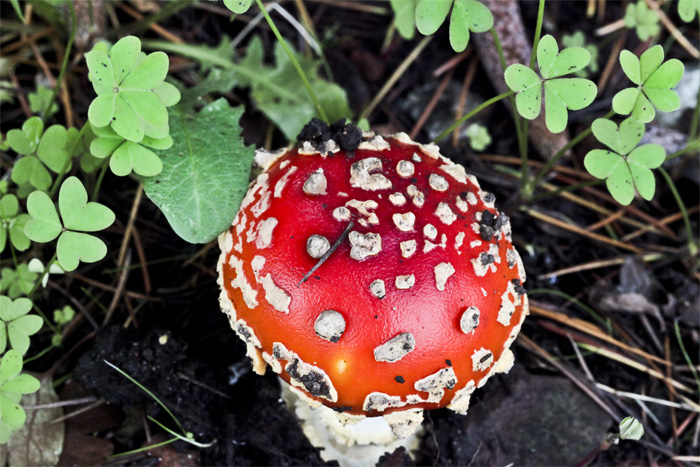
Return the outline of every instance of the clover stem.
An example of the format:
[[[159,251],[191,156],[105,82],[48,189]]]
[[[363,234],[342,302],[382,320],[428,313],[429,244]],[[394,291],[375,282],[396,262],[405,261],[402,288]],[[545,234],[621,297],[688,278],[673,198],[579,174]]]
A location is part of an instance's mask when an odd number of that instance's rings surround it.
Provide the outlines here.
[[[452,133],[453,130],[478,113],[482,110],[499,101],[515,94],[515,91],[509,91],[498,95],[486,101],[474,109],[470,112],[466,114],[456,121],[434,139],[434,142],[437,142],[443,139]]]
[[[592,127],[589,127],[573,138],[552,157],[540,170],[530,183],[531,193],[539,182],[550,170],[559,159],[582,140],[592,133]],[[615,114],[612,110],[602,118],[605,119],[609,119]]]
[[[544,12],[545,0],[540,0],[539,2],[538,13],[533,44],[531,55],[530,64],[530,68],[534,70],[536,61],[536,57],[538,45],[541,35],[543,20]]]
[[[27,358],[23,360],[23,366],[30,362],[38,359],[56,347],[52,344],[51,344],[35,355],[31,357]]]
[[[55,100],[59,89],[68,66],[71,51],[76,34],[76,30],[77,18],[72,0],[67,2],[70,9],[71,17],[71,32],[66,47],[60,72],[53,90],[48,102],[43,111],[41,117],[42,121],[46,122],[47,115]]]
[[[688,152],[700,149],[700,140],[688,144],[685,148],[684,148],[669,155],[665,158],[665,161],[667,161],[682,155]]]
[[[692,226],[691,225],[689,216],[685,205],[672,179],[668,173],[663,167],[659,167],[659,171],[665,179],[677,203],[682,214],[686,230],[689,252],[691,256],[695,256],[698,252],[698,247],[694,239]]]
[[[509,98],[518,144],[520,151],[521,158],[523,161],[521,181],[521,186],[526,186],[527,168],[527,162],[528,158],[527,149],[527,133],[524,129],[524,124],[525,120],[520,116],[516,109],[515,96],[511,95]],[[499,54],[502,70],[505,73],[507,65],[499,36],[495,28],[491,27],[491,31],[495,46]]]
[[[686,349],[681,336],[678,319],[674,319],[674,328],[679,347],[684,357],[689,366],[694,378],[700,392],[700,378],[696,369]]]
[[[97,181],[93,190],[92,201],[97,202],[98,198],[99,191],[104,177],[107,170],[109,166],[109,162],[105,162],[102,167],[99,174]]]
[[[277,28],[274,22],[265,8],[261,0],[255,0],[255,1],[277,39],[287,55],[303,82],[312,100],[321,119],[328,123],[330,123],[321,104],[305,74],[289,47]]]

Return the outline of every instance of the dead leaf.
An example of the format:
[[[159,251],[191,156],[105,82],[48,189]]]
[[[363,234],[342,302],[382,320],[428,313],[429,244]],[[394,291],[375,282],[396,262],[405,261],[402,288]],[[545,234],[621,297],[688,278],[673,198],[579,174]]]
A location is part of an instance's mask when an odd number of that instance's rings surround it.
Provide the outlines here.
[[[33,466],[38,465],[45,466],[56,465],[62,452],[64,440],[64,422],[50,423],[54,420],[64,416],[61,407],[31,409],[32,406],[51,404],[59,401],[58,397],[53,389],[52,380],[50,376],[39,377],[41,386],[37,392],[23,397],[22,403],[27,413],[26,423],[21,429],[13,433],[7,445],[9,453],[9,466]]]

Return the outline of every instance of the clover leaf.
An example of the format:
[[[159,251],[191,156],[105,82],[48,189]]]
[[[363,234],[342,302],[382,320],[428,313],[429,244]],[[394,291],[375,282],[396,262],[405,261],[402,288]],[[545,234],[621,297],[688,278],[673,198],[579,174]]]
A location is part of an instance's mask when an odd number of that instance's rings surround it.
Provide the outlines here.
[[[469,140],[470,148],[476,151],[483,151],[487,146],[491,144],[492,139],[486,127],[477,123],[473,123],[468,126],[465,133]]]
[[[678,0],[678,13],[681,18],[684,22],[691,22],[695,18],[696,12],[700,17],[700,3],[696,0]]]
[[[592,132],[598,140],[610,148],[610,150],[594,149],[585,156],[584,165],[590,174],[599,179],[606,179],[606,184],[613,198],[623,205],[628,205],[634,198],[635,188],[644,199],[649,200],[653,197],[655,190],[655,179],[651,169],[658,168],[664,161],[666,156],[664,148],[657,144],[647,144],[636,147],[644,134],[645,128],[643,124],[629,117],[619,125],[607,119],[596,119],[592,125]]]
[[[40,140],[44,126],[42,120],[38,117],[31,117],[24,122],[21,130],[15,128],[7,132],[7,142],[12,149],[19,154],[24,155],[30,155],[35,152]]]
[[[97,138],[93,140],[90,146],[90,150],[93,156],[100,159],[109,157],[110,168],[115,175],[126,176],[133,171],[142,176],[156,176],[162,171],[163,165],[161,159],[147,147],[160,150],[169,149],[174,142],[170,136],[158,139],[147,136],[139,143],[128,141],[115,133],[110,127],[94,128]]]
[[[8,237],[13,247],[20,251],[24,251],[28,249],[30,245],[30,241],[24,233],[24,226],[29,218],[28,214],[19,214],[19,204],[17,198],[14,194],[6,194],[0,198],[0,253],[5,249]]]
[[[581,78],[562,78],[562,76],[581,70],[590,62],[590,53],[580,47],[570,47],[559,51],[556,40],[549,34],[540,39],[537,50],[537,61],[542,79],[531,69],[521,64],[512,64],[506,71],[504,76],[506,83],[511,90],[516,92],[516,107],[520,115],[531,120],[540,115],[543,88],[545,103],[545,120],[547,128],[553,133],[560,133],[566,128],[568,117],[567,110],[579,110],[591,104],[597,93],[597,87],[592,81]]]
[[[637,36],[640,40],[645,41],[652,37],[657,35],[660,31],[659,17],[646,4],[644,0],[640,0],[635,4],[628,4],[623,21],[628,29],[635,28]]]
[[[684,74],[684,66],[678,59],[672,59],[664,62],[664,54],[662,46],[658,45],[646,50],[638,59],[631,51],[623,50],[620,54],[620,63],[625,74],[637,87],[624,88],[613,97],[613,110],[617,113],[623,115],[629,115],[634,119],[643,123],[649,123],[655,116],[655,109],[666,112],[677,110],[680,106],[680,100],[677,94],[671,89],[678,84]]]
[[[27,315],[32,308],[32,301],[26,298],[20,298],[13,300],[9,297],[0,295],[0,354],[4,353],[7,347],[8,339],[11,347],[22,355],[26,353],[29,348],[30,342],[29,336],[33,335],[39,331],[43,324],[43,320],[37,315]]]
[[[452,48],[457,52],[465,51],[470,38],[470,31],[478,33],[488,31],[493,25],[493,17],[489,9],[478,0],[415,0],[403,2],[396,0],[390,3],[395,13],[397,28],[402,37],[409,39],[413,37],[414,31],[412,22],[415,18],[415,25],[421,34],[426,35],[434,34],[444,22],[452,7],[452,13],[450,18],[449,37]]]
[[[27,263],[22,263],[17,266],[17,269],[3,268],[0,272],[0,292],[5,294],[12,298],[16,298],[22,295],[28,295],[33,289],[37,279],[38,275],[30,271],[29,271]]]
[[[50,109],[47,110],[53,91],[52,89],[44,86],[38,86],[36,92],[29,92],[28,97],[31,112],[40,115],[46,113],[45,118],[49,118],[58,112],[59,108],[57,102],[54,101]]]
[[[595,45],[587,43],[585,36],[582,31],[578,30],[571,34],[565,34],[562,38],[562,43],[566,48],[575,47],[581,47],[590,53],[590,63],[586,68],[578,70],[574,74],[580,77],[586,77],[591,73],[595,73],[599,70],[598,61],[598,49]]]
[[[81,141],[78,141],[79,131],[75,128],[66,129],[63,125],[53,125],[46,130],[39,143],[37,149],[37,157],[51,170],[56,173],[64,173],[70,170],[71,165],[70,162],[73,155],[80,152],[81,148]]]
[[[39,381],[31,375],[21,373],[23,362],[21,354],[15,350],[9,350],[2,357],[0,364],[0,444],[5,443],[9,440],[11,431],[18,429],[23,426],[26,420],[26,414],[23,408],[19,405],[22,395],[35,392],[39,389],[40,385]]]
[[[75,315],[75,310],[71,306],[67,305],[62,308],[63,309],[58,309],[54,310],[53,314],[53,318],[55,323],[60,326],[68,323],[72,320]]]
[[[224,5],[235,14],[242,14],[249,10],[253,0],[224,0]]]
[[[31,218],[25,226],[25,232],[31,240],[43,243],[51,241],[58,237],[57,250],[57,256],[59,264],[65,271],[72,271],[76,269],[80,261],[91,263],[98,261],[106,256],[107,250],[105,243],[96,237],[83,232],[93,232],[101,230],[111,225],[115,219],[114,213],[107,207],[98,203],[87,201],[87,193],[82,183],[75,177],[70,177],[63,182],[59,194],[58,204],[63,224],[60,219],[54,204],[46,194],[38,191],[31,194],[27,201],[27,209]]]
[[[90,79],[98,96],[93,101],[88,110],[88,117],[91,124],[96,127],[110,126],[115,132],[126,140],[138,143],[146,136],[157,138],[163,138],[163,129],[167,135],[168,116],[166,107],[176,104],[180,98],[179,91],[171,84],[164,82],[168,70],[169,62],[167,55],[160,51],[146,55],[141,52],[141,41],[132,35],[120,39],[107,54],[102,46],[93,48],[86,56]]]

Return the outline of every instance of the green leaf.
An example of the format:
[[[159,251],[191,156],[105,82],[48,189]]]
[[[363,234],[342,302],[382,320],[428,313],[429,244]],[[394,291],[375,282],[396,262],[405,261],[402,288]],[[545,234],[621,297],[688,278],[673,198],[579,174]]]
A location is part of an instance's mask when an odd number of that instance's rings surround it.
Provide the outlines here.
[[[416,0],[390,0],[390,4],[395,16],[394,22],[398,32],[404,39],[409,40],[413,39],[415,32],[415,18]]]
[[[680,81],[684,73],[684,66],[678,59],[671,59],[659,66],[649,77],[644,84],[643,88],[645,91],[652,88],[669,89],[677,85]]]
[[[0,361],[0,390],[5,383],[13,378],[21,372],[23,362],[20,354],[16,351],[10,350],[5,353]]]
[[[117,84],[121,84],[125,78],[134,67],[138,61],[141,50],[141,44],[139,39],[133,36],[126,36],[114,44],[109,52],[109,56],[114,73],[115,80]]]
[[[107,253],[107,247],[103,241],[92,235],[76,232],[68,231],[64,231],[59,238],[57,246],[57,254],[58,262],[65,271],[69,272],[75,270],[81,261],[87,263],[94,263],[104,258]]]
[[[33,241],[41,243],[45,243],[53,240],[62,232],[62,226],[60,221],[54,204],[45,192],[35,191],[28,196],[27,203],[27,209],[31,218],[25,226],[25,234]]]
[[[606,185],[612,197],[622,205],[629,205],[634,198],[635,189],[631,174],[628,165],[623,162],[615,167],[609,176],[606,181]]]
[[[640,86],[643,82],[641,77],[640,60],[631,52],[627,50],[623,50],[620,54],[619,59],[622,68],[624,72],[631,81]]]
[[[617,93],[614,97],[612,103],[613,110],[618,114],[623,115],[629,115],[633,110],[641,93],[641,91],[637,88],[626,88]]]
[[[643,426],[636,418],[632,417],[627,417],[621,421],[619,426],[620,432],[620,438],[622,439],[639,440],[644,434],[644,430]]]
[[[647,97],[644,93],[639,93],[633,109],[630,115],[632,119],[642,123],[648,123],[652,121],[655,115],[655,111],[654,107]]]
[[[7,324],[9,338],[12,348],[24,355],[30,347],[30,336],[38,332],[43,325],[43,321],[39,316],[33,315],[18,318]]]
[[[8,220],[14,217],[18,214],[19,208],[19,204],[17,198],[14,194],[8,194],[0,197],[0,219],[4,219]]]
[[[518,92],[516,96],[516,106],[520,115],[527,119],[531,120],[535,118],[539,115],[541,108],[542,85],[540,79],[534,71],[527,67],[521,64],[513,64],[507,68],[504,75],[506,83],[511,90]]]
[[[537,61],[540,72],[544,78],[549,77],[549,71],[556,60],[559,51],[558,44],[552,35],[545,35],[539,40],[537,51]]]
[[[31,117],[24,122],[21,130],[15,129],[8,131],[7,136],[7,142],[12,149],[19,154],[25,155],[29,155],[35,152],[40,140],[43,130],[43,121],[38,117]]]
[[[253,0],[224,0],[224,5],[235,14],[242,14],[248,11],[251,5]]]
[[[163,105],[167,107],[174,106],[179,102],[181,97],[180,92],[175,86],[167,82],[163,82],[154,90],[155,94],[160,98]]]
[[[71,166],[72,148],[75,144],[75,138],[77,135],[77,130],[73,129],[73,137],[69,139],[69,131],[61,125],[53,125],[47,129],[42,137],[37,149],[37,156],[51,170],[56,173],[60,173],[69,171]]]
[[[113,212],[107,207],[101,204],[94,202],[88,202],[87,192],[78,178],[73,176],[66,179],[63,183],[59,192],[59,207],[64,227],[71,230],[90,232],[98,231],[106,228],[114,222],[115,216]]]
[[[599,149],[595,149],[588,152],[584,159],[584,165],[587,171],[593,176],[599,179],[607,179],[618,166],[619,165],[625,162],[620,155],[611,151]]]
[[[566,127],[568,120],[567,108],[566,104],[553,85],[560,80],[555,80],[551,81],[546,81],[544,85],[545,105],[545,122],[549,131],[556,134],[562,132]]]
[[[640,40],[645,41],[656,35],[660,32],[659,18],[656,13],[649,9],[644,0],[640,0],[635,4],[628,4],[623,23],[629,28],[635,28],[637,35]]]
[[[27,214],[21,214],[9,223],[8,230],[10,240],[15,249],[19,251],[26,251],[30,246],[31,242],[24,232],[24,229],[26,224],[30,218]],[[3,250],[0,247],[0,252]]]
[[[112,129],[120,136],[130,141],[139,142],[144,138],[145,123],[136,113],[124,99],[120,92],[116,99],[114,110],[114,116],[111,125]]]
[[[6,323],[25,315],[32,309],[32,301],[26,298],[19,298],[15,300],[12,300],[8,297],[0,296],[0,319]]]
[[[88,118],[93,127],[103,127],[108,125],[111,123],[114,116],[116,101],[118,94],[114,92],[111,93],[100,95],[92,101],[88,109]]]
[[[678,0],[678,13],[682,20],[687,23],[692,21],[697,13],[700,17],[700,3],[696,0]]]
[[[120,89],[127,90],[152,90],[158,87],[163,81],[167,75],[169,64],[168,56],[164,52],[158,51],[150,54],[143,60],[137,63],[136,65],[120,84]]]
[[[115,151],[110,160],[110,168],[115,175],[120,176],[125,176],[129,174],[133,171],[139,175],[147,177],[158,175],[162,170],[163,164],[160,158],[154,152],[139,144],[128,141],[123,144]]]
[[[639,59],[640,77],[641,81],[637,82],[633,81],[636,84],[641,84],[646,82],[649,78],[659,67],[663,63],[664,55],[663,47],[660,45],[656,45],[642,53]],[[675,83],[667,87],[671,87],[678,83]]]
[[[461,52],[466,49],[470,36],[470,30],[478,33],[488,31],[493,25],[493,17],[490,11],[486,6],[479,2],[474,0],[455,0],[450,21],[450,28],[449,35],[452,48],[457,52]]]
[[[418,0],[415,12],[416,22],[416,26],[420,33],[424,35],[430,35],[435,33],[446,19],[453,2],[453,0]]]
[[[171,115],[171,133],[175,144],[161,155],[164,166],[161,175],[143,180],[144,189],[147,195],[163,212],[174,230],[180,237],[192,243],[205,243],[215,238],[230,225],[247,190],[249,175],[254,151],[252,147],[245,147],[240,136],[241,129],[237,123],[243,112],[243,108],[231,108],[224,99],[219,99],[192,116],[188,115],[181,109]]]
[[[548,88],[557,93],[566,105],[569,110],[579,110],[584,108],[591,104],[597,95],[597,87],[592,81],[581,78],[562,78],[545,81],[545,90]]]
[[[168,116],[166,108],[163,104],[159,96],[153,92],[138,90],[124,90],[119,94],[139,118],[149,125],[158,128],[162,127],[168,124]]]
[[[100,50],[94,49],[84,55],[89,71],[89,78],[98,96],[113,94],[118,85],[115,76],[111,60],[107,54]],[[102,125],[94,124],[97,126],[104,126]]]
[[[11,177],[14,182],[19,185],[25,185],[29,184],[39,190],[46,190],[50,187],[52,179],[50,174],[46,168],[39,160],[36,156],[24,156],[17,161],[13,167]]]
[[[44,86],[38,86],[36,92],[29,92],[28,98],[31,111],[35,114],[40,115],[46,113],[46,117],[47,119],[57,113],[59,109],[58,104],[54,101],[48,111],[47,109],[54,90]]]

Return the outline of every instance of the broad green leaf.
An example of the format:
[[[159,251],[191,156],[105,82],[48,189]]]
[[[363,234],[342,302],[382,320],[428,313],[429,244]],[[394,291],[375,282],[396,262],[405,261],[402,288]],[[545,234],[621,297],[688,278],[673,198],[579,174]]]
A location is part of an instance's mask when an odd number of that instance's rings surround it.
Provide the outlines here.
[[[97,128],[106,126],[110,124],[114,116],[116,101],[118,94],[114,92],[99,95],[92,101],[88,109],[88,119],[93,126]]]
[[[431,35],[435,33],[446,19],[454,0],[418,0],[415,12],[416,22],[417,29],[424,35]]]
[[[621,421],[619,426],[621,439],[639,440],[644,434],[644,430],[643,426],[636,418],[632,417],[627,417]],[[700,6],[697,7],[700,9]]]
[[[545,122],[549,131],[556,134],[562,132],[566,127],[568,120],[568,116],[566,103],[564,101],[558,93],[553,85],[560,80],[553,80],[544,82],[545,106]]]
[[[0,417],[4,423],[5,423],[12,429],[17,429],[24,425],[26,418],[26,414],[23,408],[14,400],[10,398],[0,390]]]
[[[69,139],[69,131],[61,125],[51,125],[45,132],[41,139],[37,149],[37,156],[51,170],[56,173],[66,172],[70,170],[71,164],[71,152],[73,144],[77,135],[77,130],[73,129],[74,137]]]
[[[224,5],[235,14],[242,14],[248,11],[251,5],[253,0],[224,0]]]
[[[12,149],[19,154],[25,155],[29,155],[35,152],[40,140],[44,128],[42,120],[38,117],[31,117],[24,122],[21,130],[17,129],[13,129],[7,132],[7,142]]]
[[[30,246],[31,242],[24,232],[24,229],[26,224],[30,218],[27,214],[21,214],[11,221],[8,230],[10,240],[15,249],[19,251],[26,251]],[[0,252],[3,250],[0,247]]]
[[[646,144],[636,148],[628,155],[627,159],[628,163],[651,169],[659,168],[665,160],[666,156],[664,148],[657,144]]]
[[[52,102],[50,110],[48,106],[54,90],[44,86],[38,86],[36,92],[29,93],[28,98],[31,112],[40,116],[45,113],[47,119],[57,113],[59,109],[57,101]]]
[[[84,55],[89,71],[89,77],[98,96],[114,93],[118,85],[115,76],[111,61],[106,52],[94,49]]]
[[[663,47],[660,45],[656,45],[642,53],[639,59],[640,77],[642,81],[634,83],[637,84],[645,83],[649,78],[659,67],[663,63],[664,55]]]
[[[620,164],[624,164],[624,161],[620,155],[611,151],[599,149],[595,149],[588,152],[584,159],[584,165],[587,171],[593,176],[599,179],[606,179]]]
[[[591,126],[592,133],[593,133],[597,140],[604,144],[617,153],[621,153],[621,146],[618,126],[612,121],[607,119],[599,118],[594,121]]]
[[[614,97],[612,103],[613,110],[618,114],[623,115],[629,115],[633,110],[641,92],[638,88],[626,88],[617,93]]]
[[[62,232],[62,226],[60,221],[54,204],[46,193],[39,191],[35,191],[28,196],[27,203],[27,209],[31,218],[25,226],[25,234],[33,241],[41,243],[45,243],[53,240]]]
[[[644,89],[655,88],[669,89],[677,85],[682,78],[684,71],[684,66],[678,59],[671,59],[660,65],[651,75],[644,84]]]
[[[139,175],[149,177],[157,175],[161,172],[163,165],[159,157],[153,152],[140,144],[131,142],[125,142],[115,151],[110,160],[110,168],[115,175],[120,176],[125,176],[129,174],[133,171]]]
[[[531,120],[539,116],[541,109],[542,87],[541,83],[523,91],[516,95],[516,106],[520,115],[527,119]]]
[[[102,159],[110,156],[121,145],[127,141],[123,139],[114,133],[114,136],[100,136],[91,142],[90,151],[94,157]]]
[[[112,129],[120,136],[127,140],[135,142],[139,142],[143,139],[144,133],[144,123],[136,113],[123,98],[120,93],[116,98],[114,110],[114,116],[111,125]]]
[[[170,115],[171,134],[174,142],[173,146],[162,153],[163,170],[159,176],[143,180],[144,189],[148,197],[161,209],[175,232],[184,239],[193,243],[205,243],[215,238],[228,227],[235,216],[248,186],[248,179],[252,162],[253,148],[245,147],[240,134],[241,130],[237,122],[242,114],[243,108],[231,108],[224,99],[218,99],[193,116],[186,115],[182,108]]]
[[[631,52],[627,50],[623,50],[620,54],[619,59],[622,68],[624,72],[631,81],[640,86],[643,82],[641,77],[640,62],[636,55]]]
[[[36,156],[24,156],[16,162],[12,170],[11,178],[17,185],[25,185],[29,184],[39,190],[46,190],[50,187],[52,179],[50,174],[46,168],[39,160]]]
[[[592,81],[581,78],[561,78],[545,81],[545,91],[548,88],[558,94],[569,110],[579,110],[584,108],[591,104],[597,95],[597,87]]]
[[[23,363],[21,355],[17,352],[13,350],[9,350],[4,354],[0,360],[0,391],[2,390],[2,386],[8,381],[20,373]]]
[[[164,52],[158,51],[150,54],[143,60],[139,62],[121,83],[120,88],[126,90],[130,89],[143,90],[152,90],[158,87],[163,81],[167,75],[169,64],[168,56]]]
[[[606,181],[606,185],[612,197],[622,205],[629,205],[634,198],[635,189],[630,171],[628,165],[623,162],[615,167]]]
[[[655,191],[655,179],[652,171],[647,168],[629,163],[628,167],[637,192],[647,201],[652,199]]]
[[[11,300],[10,298],[4,296],[0,296],[0,319],[5,322],[9,322],[27,314],[32,308],[32,302],[27,298],[19,298],[15,300]]]
[[[27,374],[18,374],[0,387],[0,392],[19,394],[29,394],[35,392],[39,387],[38,380],[32,376]]]
[[[88,202],[87,193],[83,185],[78,178],[73,176],[66,179],[63,183],[59,192],[59,207],[64,227],[73,230],[87,232],[92,232],[104,229],[111,225],[115,219],[114,213],[107,207],[101,204],[94,202]]]
[[[126,36],[115,43],[109,51],[109,56],[114,72],[116,83],[120,84],[129,73],[135,65],[139,57],[141,50],[141,44],[139,39],[133,36]]]
[[[634,119],[628,118],[621,122],[619,128],[620,154],[625,155],[634,149],[641,140],[645,132],[645,126]]]
[[[413,39],[415,32],[415,18],[416,0],[390,0],[390,4],[395,16],[394,23],[398,32],[404,39],[409,40]]]
[[[457,0],[454,5],[450,19],[449,32],[449,38],[451,46],[455,52],[461,52],[465,50],[468,44],[470,38],[470,34],[468,24],[468,14],[465,7],[466,2]]]
[[[508,67],[504,75],[506,83],[511,90],[518,92],[516,96],[516,107],[520,115],[527,119],[531,120],[535,118],[540,114],[541,108],[542,86],[540,79],[534,71],[527,67],[521,64],[514,64]]]
[[[80,261],[87,263],[97,262],[105,257],[107,253],[107,247],[103,241],[92,235],[76,232],[68,231],[64,231],[59,238],[57,246],[57,252],[58,262],[65,271],[69,272],[75,270],[78,266]]]
[[[6,326],[2,325],[0,325],[0,356],[4,353],[7,348],[7,331]],[[0,297],[3,298],[8,298],[9,300],[9,297]]]

